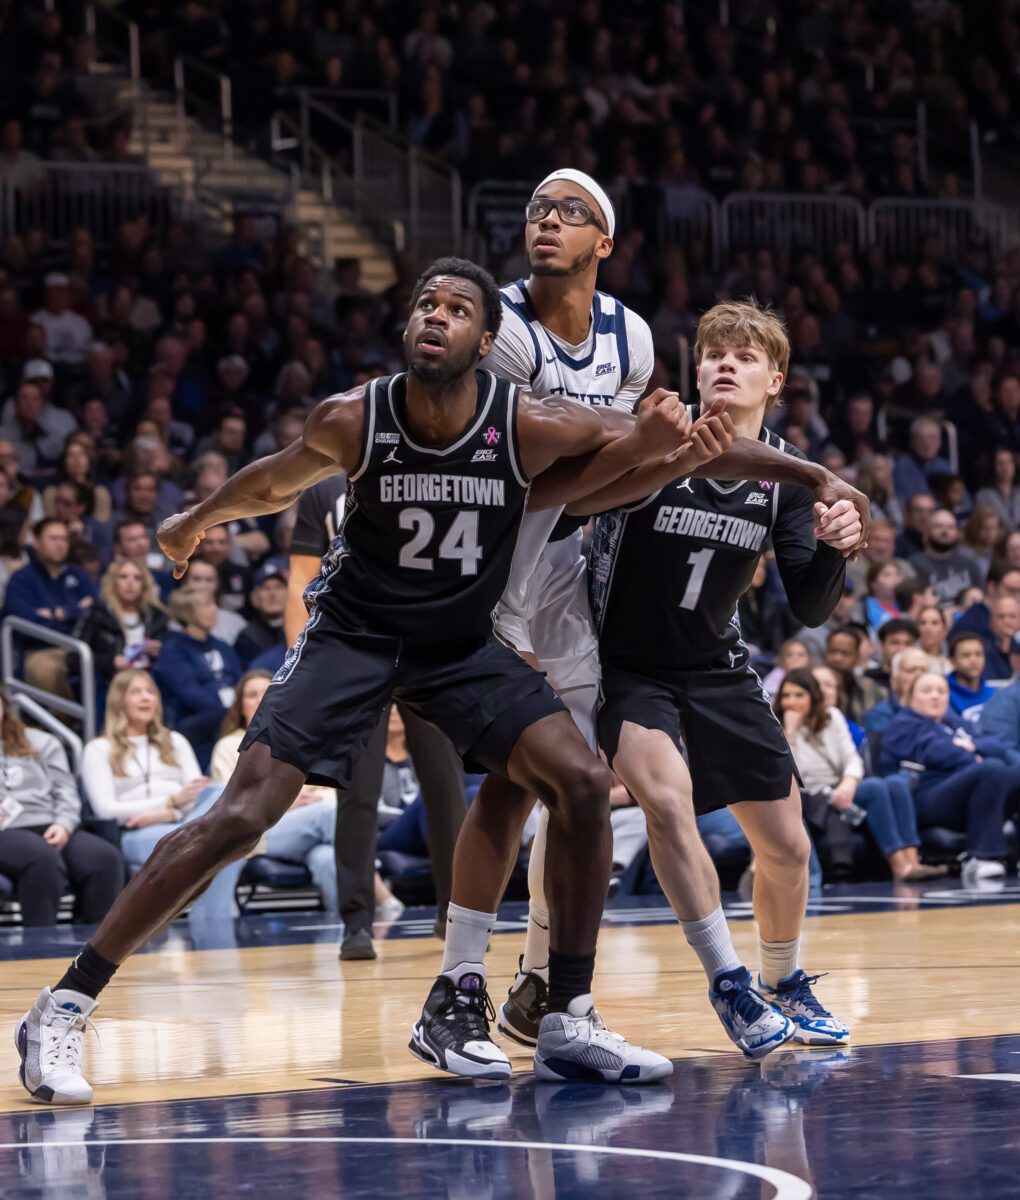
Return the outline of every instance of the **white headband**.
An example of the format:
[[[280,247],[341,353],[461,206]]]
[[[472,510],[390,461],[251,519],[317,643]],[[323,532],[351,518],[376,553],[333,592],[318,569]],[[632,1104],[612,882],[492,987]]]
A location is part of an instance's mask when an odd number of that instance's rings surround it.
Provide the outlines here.
[[[596,201],[604,216],[609,238],[615,237],[615,210],[607,193],[591,176],[581,171],[570,168],[565,168],[551,172],[536,188],[533,196],[548,184],[558,181],[568,181],[576,184],[585,190]]]

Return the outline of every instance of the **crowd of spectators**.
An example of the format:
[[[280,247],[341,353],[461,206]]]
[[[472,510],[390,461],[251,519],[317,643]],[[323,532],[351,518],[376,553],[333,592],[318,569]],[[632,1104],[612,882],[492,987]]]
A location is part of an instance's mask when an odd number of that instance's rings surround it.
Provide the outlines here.
[[[324,396],[399,368],[406,303],[419,263],[398,254],[395,286],[377,297],[361,286],[357,259],[318,268],[299,252],[296,231],[240,214],[227,244],[209,249],[196,228],[129,217],[104,244],[83,227],[56,244],[41,227],[23,227],[0,246],[0,574],[4,612],[86,640],[94,652],[99,712],[126,671],[142,672],[159,704],[160,755],[177,794],[208,773],[224,718],[234,736],[248,718],[240,697],[281,660],[292,512],[210,530],[181,586],[153,539],[162,518],[210,492],[244,464],[299,437],[310,407]],[[622,226],[599,283],[650,319],[658,355],[650,386],[682,382],[679,337],[692,340],[699,312],[719,298],[753,293],[782,312],[792,333],[791,373],[773,423],[785,439],[866,490],[879,517],[832,618],[821,630],[799,630],[766,557],[740,610],[745,637],[781,702],[785,675],[812,671],[824,700],[805,687],[816,728],[790,731],[803,752],[808,735],[846,750],[842,719],[862,761],[843,756],[832,808],[854,798],[894,877],[917,875],[917,841],[931,824],[959,828],[976,863],[1004,857],[1001,826],[1016,806],[1012,780],[1019,752],[1020,581],[1020,251],[994,255],[980,238],[962,249],[928,239],[911,262],[838,244],[802,250],[738,249],[716,270],[702,245],[658,245],[643,222]],[[991,21],[956,3],[793,3],[733,6],[733,26],[718,28],[713,5],[634,5],[609,38],[604,4],[431,4],[165,3],[131,0],[122,6],[143,28],[145,61],[164,69],[177,52],[229,71],[254,108],[283,102],[292,84],[395,90],[403,129],[419,145],[452,158],[468,175],[536,179],[550,166],[576,165],[628,190],[636,213],[650,188],[664,205],[684,187],[918,195],[917,145],[880,122],[909,119],[918,98],[951,120],[975,112],[1006,146],[1016,130],[1006,79],[1020,43],[1007,5]],[[0,54],[6,54],[0,181],[77,145],[76,157],[119,154],[121,124],[94,120],[90,43],[70,9],[61,5],[24,14],[7,5]],[[66,697],[80,694],[77,661],[55,647],[23,640],[19,665],[30,682]],[[1004,764],[997,781],[985,767],[965,794],[942,786],[948,728],[952,753]],[[898,772],[905,738],[929,772],[913,788],[916,828],[904,817],[903,789],[868,782]],[[318,880],[328,813],[303,815],[293,841]],[[624,794],[616,796],[622,870],[641,844]],[[915,703],[901,666],[919,651],[946,689],[927,681]],[[59,802],[32,829],[50,846]],[[514,255],[498,268],[504,278],[524,269]],[[976,794],[987,825],[970,827]],[[818,824],[823,848],[834,830]]]

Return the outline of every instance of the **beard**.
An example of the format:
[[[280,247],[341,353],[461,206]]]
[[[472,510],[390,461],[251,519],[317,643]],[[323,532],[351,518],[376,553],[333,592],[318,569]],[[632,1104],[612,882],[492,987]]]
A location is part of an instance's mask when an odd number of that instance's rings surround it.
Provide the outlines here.
[[[939,539],[929,536],[929,542],[932,549],[939,553],[946,553],[954,549],[957,543],[955,538],[947,540],[945,539]]]
[[[575,258],[571,264],[565,267],[558,267],[541,261],[537,263],[529,256],[529,266],[532,274],[536,276],[553,277],[564,277],[584,272],[590,266],[595,254],[595,247],[590,247],[587,251],[583,252]]]
[[[427,360],[416,362],[408,356],[408,373],[421,382],[432,385],[449,383],[465,375],[479,359],[481,339],[474,346],[455,356],[449,349],[443,359],[435,362]]]

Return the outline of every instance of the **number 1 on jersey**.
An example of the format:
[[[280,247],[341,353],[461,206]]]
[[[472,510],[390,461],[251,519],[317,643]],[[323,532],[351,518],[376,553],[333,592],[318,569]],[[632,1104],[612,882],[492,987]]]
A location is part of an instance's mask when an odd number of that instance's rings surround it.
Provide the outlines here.
[[[477,574],[483,551],[478,542],[479,513],[475,510],[466,510],[458,513],[437,549],[440,559],[460,561],[462,576]],[[400,550],[398,562],[401,567],[430,571],[434,569],[434,559],[421,554],[431,540],[435,531],[435,522],[430,512],[420,508],[409,508],[401,511],[398,517],[398,526],[404,530],[413,530],[413,536]]]
[[[694,610],[697,605],[709,565],[716,551],[707,548],[689,554],[687,562],[693,569],[679,606],[686,610]]]

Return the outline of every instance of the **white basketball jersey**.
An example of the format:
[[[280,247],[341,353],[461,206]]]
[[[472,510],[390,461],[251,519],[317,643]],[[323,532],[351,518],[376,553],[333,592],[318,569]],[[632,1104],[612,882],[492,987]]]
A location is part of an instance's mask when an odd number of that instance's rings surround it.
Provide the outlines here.
[[[588,338],[581,346],[570,345],[544,327],[532,307],[525,279],[502,287],[503,321],[491,353],[482,363],[485,368],[520,385],[535,396],[557,395],[595,406],[615,406],[631,412],[644,393],[655,361],[651,333],[644,320],[617,300],[597,290],[594,294]],[[504,599],[514,608],[514,596],[524,589],[563,509],[557,508],[525,514]]]

